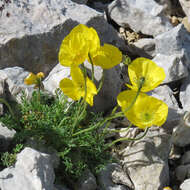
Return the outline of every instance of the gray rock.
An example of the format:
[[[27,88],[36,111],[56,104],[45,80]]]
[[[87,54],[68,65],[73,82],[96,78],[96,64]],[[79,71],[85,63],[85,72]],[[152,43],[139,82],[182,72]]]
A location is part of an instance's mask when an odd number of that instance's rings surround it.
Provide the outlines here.
[[[24,92],[27,98],[30,98],[34,89],[32,86],[28,86],[24,84],[24,79],[28,76],[29,72],[25,71],[23,68],[17,67],[13,67],[11,68],[6,68],[2,70],[0,70],[0,74],[1,76],[0,81],[5,83],[5,85],[7,93],[5,94],[6,98],[16,101],[20,103],[21,101],[21,97]]]
[[[190,164],[190,151],[186,151],[188,152],[185,152],[181,159],[181,164],[183,165]]]
[[[185,66],[184,64],[182,60],[183,60],[184,54],[183,55],[179,55],[175,54],[171,55],[157,54],[154,58],[153,60],[156,64],[164,69],[166,76],[165,81],[164,79],[163,83],[168,83],[176,81],[184,78],[188,76],[189,74],[187,68],[186,64]]]
[[[97,188],[96,179],[94,175],[89,171],[91,170],[86,170],[78,180],[77,184],[76,185],[76,190],[96,190]]]
[[[169,177],[168,158],[171,147],[170,139],[170,135],[166,134],[162,130],[158,130],[153,131],[149,131],[149,133],[142,139],[133,143],[131,147],[127,147],[123,150],[121,150],[121,155],[124,169],[129,175],[135,187],[135,190],[140,190],[144,189],[148,190],[157,189],[161,189],[169,184]]]
[[[55,186],[54,190],[71,190],[66,187],[61,185],[55,185]]]
[[[190,1],[188,0],[179,0],[180,3],[185,13],[188,17],[189,22],[190,20],[190,10],[189,12],[190,8]]]
[[[89,1],[87,0],[71,0],[74,2],[80,4],[85,4]]]
[[[0,53],[1,61],[0,68],[3,68],[13,66],[19,66],[35,73],[41,71],[47,74],[58,62],[58,53],[60,45],[65,36],[68,35],[72,28],[80,23],[94,27],[97,31],[103,44],[104,42],[113,44],[120,48],[125,48],[124,42],[118,35],[111,25],[108,24],[104,18],[104,15],[84,5],[80,5],[69,0],[59,0],[43,1],[35,0],[26,2],[25,0],[20,0],[18,1],[12,1],[6,6],[2,13],[0,21]],[[7,12],[11,14],[8,18],[6,15]]]
[[[139,56],[148,58],[152,59],[155,55],[155,40],[151,38],[141,38],[143,39],[140,39],[136,42],[132,43],[134,44],[130,44],[129,48],[132,54],[138,55]]]
[[[189,139],[190,133],[190,113],[188,112],[186,112],[182,118],[181,116],[181,120],[179,124],[175,129],[173,132],[172,136],[172,140],[173,144],[180,147],[184,147],[190,144],[190,137]]]
[[[49,155],[45,154],[43,154],[33,149],[29,148],[25,148],[22,152],[17,155],[17,161],[14,167],[7,168],[0,172],[0,188],[3,190],[8,190],[12,189],[19,190],[50,190],[54,189],[54,185],[53,184],[55,177],[54,173],[53,168],[51,165]]]
[[[189,97],[190,89],[190,77],[188,77],[184,80],[183,80],[180,90],[180,100],[182,104],[184,112],[185,111],[190,111],[190,101]]]
[[[168,131],[172,132],[173,128],[177,126],[179,123],[181,119],[181,117],[184,111],[180,109],[179,108],[178,104],[175,98],[171,89],[166,85],[162,85],[154,89],[153,91],[147,93],[150,95],[163,101],[164,102],[168,105],[168,114],[166,122],[163,125],[164,129]]]
[[[170,23],[168,18],[164,15],[165,7],[162,5],[157,3],[156,1],[152,0],[148,0],[144,1],[138,0],[135,1],[131,0],[122,0],[118,1],[113,1],[108,7],[108,13],[111,19],[115,21],[118,25],[125,27],[129,27],[136,32],[140,32],[147,35],[151,35],[155,36],[166,31],[171,30],[172,26]]]
[[[190,179],[186,179],[180,186],[180,190],[189,190],[190,184]]]
[[[8,129],[3,123],[0,123],[0,151],[6,151],[11,141],[16,133],[16,131],[12,129],[13,130]]]
[[[101,171],[98,175],[97,179],[100,186],[99,189],[102,190],[128,190],[128,188],[126,186],[122,185],[118,185],[114,184],[111,178],[112,174],[117,167],[118,169],[118,164],[114,163],[110,164],[108,164],[106,168]]]
[[[0,76],[0,98],[4,98],[4,81],[3,78],[2,80]],[[3,104],[1,104],[3,102],[0,102],[0,114],[1,116],[3,113]]]
[[[185,179],[187,175],[187,173],[188,167],[184,165],[182,165],[178,166],[175,170],[175,174],[177,178],[180,182],[183,182]]]
[[[165,32],[155,37],[156,45],[156,54],[161,54],[169,56],[172,55],[182,55],[182,57],[180,58],[184,66],[185,64],[189,69],[190,67],[190,45],[189,47],[190,41],[190,35],[184,27],[183,24],[180,24],[167,32]]]

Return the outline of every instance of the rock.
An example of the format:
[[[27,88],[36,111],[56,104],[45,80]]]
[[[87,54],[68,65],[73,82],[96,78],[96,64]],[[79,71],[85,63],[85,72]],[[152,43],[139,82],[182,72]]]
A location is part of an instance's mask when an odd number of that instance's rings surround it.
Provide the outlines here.
[[[134,188],[134,186],[130,180],[128,175],[124,172],[121,166],[117,164],[114,170],[111,175],[112,181],[116,184],[121,184],[126,186],[132,189]]]
[[[0,76],[0,98],[4,98],[4,81],[3,78],[2,80]],[[3,104],[1,104],[3,102],[0,102],[0,114],[1,116],[3,113]]]
[[[100,186],[99,189],[102,190],[102,189],[107,190],[129,190],[126,186],[114,184],[112,180],[111,181],[111,176],[115,169],[116,168],[118,168],[118,164],[114,163],[110,164],[108,164],[106,168],[101,171],[98,175],[98,182]],[[127,181],[126,182],[127,184]]]
[[[141,57],[145,57],[151,59],[155,56],[155,40],[151,38],[141,38],[143,39],[139,39],[138,41],[131,44],[130,44],[129,48],[132,54],[133,54],[137,55]]]
[[[43,83],[45,90],[46,90],[52,93],[53,94],[55,94],[56,89],[59,88],[59,82],[64,78],[70,78],[70,67],[65,67],[59,64],[57,64],[51,71],[48,76],[44,79]]]
[[[158,129],[154,131],[149,131],[149,133],[142,139],[133,143],[130,147],[126,147],[123,151],[122,149],[120,153],[124,169],[129,175],[135,187],[134,190],[140,190],[144,189],[148,190],[157,189],[161,189],[169,184],[169,177],[168,158],[171,146],[170,137],[171,136]]]
[[[113,20],[119,25],[125,27],[129,27],[136,32],[140,32],[143,34],[154,36],[167,31],[171,29],[173,27],[170,23],[168,18],[166,17],[164,12],[166,8],[162,5],[157,3],[157,1],[151,0],[144,1],[138,0],[135,1],[131,0],[121,0],[119,1],[113,1],[108,7],[108,13],[109,17]]]
[[[181,159],[181,164],[183,165],[190,164],[190,151],[186,151],[188,152],[185,152]]]
[[[108,24],[104,18],[104,15],[84,5],[80,5],[69,0],[58,0],[44,1],[34,0],[26,3],[25,0],[21,0],[17,1],[12,1],[7,5],[5,7],[2,13],[0,21],[0,59],[1,61],[0,68],[15,66],[19,66],[35,73],[41,71],[47,74],[58,62],[58,53],[60,45],[65,36],[68,35],[72,28],[80,23],[94,27],[97,31],[100,37],[102,43],[110,43],[122,49],[127,47],[124,42],[118,35],[112,26]],[[9,18],[5,15],[9,13]]]
[[[189,139],[190,133],[190,113],[188,112],[186,112],[182,118],[181,116],[181,120],[179,124],[175,129],[173,132],[172,136],[172,140],[173,144],[180,147],[184,147],[190,144],[190,137]]]
[[[187,166],[183,165],[178,166],[175,170],[175,172],[177,179],[181,182],[183,182],[185,179],[187,175],[187,170],[188,170]]]
[[[55,185],[55,186],[54,190],[71,190],[66,187],[61,185]]]
[[[97,188],[96,179],[94,175],[89,171],[91,170],[86,170],[78,180],[78,181],[75,188],[77,190],[96,190]]]
[[[183,110],[186,111],[190,111],[190,101],[189,97],[190,89],[190,77],[187,77],[186,79],[182,81],[182,84],[180,90],[180,100],[182,104]]]
[[[184,17],[182,21],[183,24],[187,31],[190,32],[190,20],[189,22],[187,17]]]
[[[119,92],[121,91],[122,81],[120,77],[121,70],[119,66],[114,67],[114,68],[107,70],[104,71],[104,82],[102,88],[98,94],[98,95],[94,97],[94,106],[92,110],[97,112],[106,111],[113,107],[116,103],[116,98]],[[68,67],[64,67],[59,64],[50,72],[50,73],[47,78],[43,82],[45,89],[52,93],[54,93],[57,88],[59,87],[59,83],[61,79],[70,77],[70,68]],[[102,74],[102,70],[100,67],[96,66],[94,67],[95,83],[98,88],[98,86],[101,80]],[[89,72],[91,68],[90,64],[86,62],[85,66]]]
[[[22,152],[17,155],[17,161],[14,167],[7,168],[0,172],[0,188],[3,190],[8,190],[12,189],[17,190],[50,190],[54,189],[54,185],[53,185],[55,177],[53,169],[50,162],[49,155],[45,154],[43,154],[33,149],[29,148],[25,148]]]
[[[187,16],[190,22],[190,10],[189,12],[190,8],[190,1],[188,0],[179,0],[180,3],[183,9],[183,10]]]
[[[182,115],[184,111],[180,109],[176,100],[171,89],[167,85],[163,85],[154,89],[153,91],[149,92],[148,91],[148,95],[150,95],[161,100],[167,104],[168,106],[168,114],[166,122],[163,125],[164,129],[169,132],[171,133],[172,132],[174,127],[176,127],[179,123]]]
[[[180,55],[176,54],[171,55],[157,54],[154,58],[153,60],[156,64],[164,69],[166,76],[165,81],[164,79],[163,83],[168,83],[183,79],[189,75],[188,70],[186,64],[185,66],[182,60],[183,60],[184,55]]]
[[[5,95],[6,97],[7,98],[16,101],[20,103],[21,101],[21,97],[23,93],[25,94],[27,98],[30,98],[34,89],[32,86],[28,86],[24,84],[24,79],[28,76],[29,72],[25,71],[23,68],[17,67],[13,67],[11,68],[6,68],[2,70],[0,70],[0,74],[1,76],[0,81],[5,83],[5,91],[7,91]]]
[[[87,4],[88,0],[71,0],[74,2],[80,4]]]
[[[190,184],[190,179],[186,179],[180,186],[180,190],[189,190]]]
[[[0,150],[1,152],[6,151],[11,141],[16,133],[16,131],[12,129],[13,130],[8,129],[3,123],[0,123]]]
[[[176,55],[182,55],[181,60],[181,62],[189,68],[190,68],[190,45],[189,47],[190,41],[190,35],[184,27],[183,24],[180,24],[167,32],[165,32],[155,37],[156,45],[156,54],[160,54],[169,56]]]

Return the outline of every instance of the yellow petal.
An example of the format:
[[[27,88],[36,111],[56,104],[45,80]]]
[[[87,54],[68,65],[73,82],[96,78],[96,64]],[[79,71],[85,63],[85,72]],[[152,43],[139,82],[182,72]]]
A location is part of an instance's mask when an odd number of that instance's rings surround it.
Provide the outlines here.
[[[63,93],[72,99],[75,100],[75,101],[80,99],[81,97],[79,93],[76,88],[77,87],[73,84],[72,80],[68,79],[69,78],[65,78],[61,80],[59,84],[60,89],[64,92]]]
[[[24,79],[24,84],[29,85],[36,84],[37,82],[37,76],[35,74],[31,73]]]
[[[161,126],[166,121],[168,113],[168,107],[164,102],[153,97],[149,96],[144,93],[140,93],[136,100],[135,104],[133,106],[130,110],[126,111],[126,109],[130,106],[132,102],[135,98],[137,92],[131,90],[127,90],[120,93],[117,98],[117,103],[118,101],[119,106],[121,106],[123,112],[130,122],[138,127],[143,129],[147,127],[151,127],[152,125]]]
[[[40,79],[45,77],[44,73],[43,72],[39,72],[38,74],[37,72],[37,76],[36,74],[37,78],[41,78]]]
[[[120,50],[116,47],[112,45],[108,44],[104,44],[104,46],[101,46],[99,50],[95,53],[97,54],[92,55],[93,64],[96,65],[100,66],[104,69],[110,69],[115,66],[119,64],[122,60],[122,54]]]
[[[146,58],[137,58],[129,65],[128,70],[129,77],[131,82],[132,86],[127,86],[134,90],[138,90],[140,83],[140,81],[143,77],[145,81],[141,89],[142,92],[147,92],[152,90],[162,83],[162,82],[165,78],[165,74],[164,69],[158,66],[152,61]]]
[[[84,84],[85,82],[83,73],[79,67],[71,67],[71,75],[73,83],[75,83],[75,85],[79,86],[84,87]]]
[[[97,89],[94,83],[87,77],[86,80],[87,90],[86,99],[85,99],[87,103],[91,106],[93,106],[93,99],[94,95],[98,94],[97,93]]]
[[[89,32],[87,37],[89,42],[89,52],[92,56],[100,47],[100,40],[98,35],[95,29],[91,27],[90,29],[89,27]]]
[[[64,39],[60,47],[59,56],[59,61],[61,65],[65,66],[69,66],[69,67],[74,65],[77,66],[85,61],[88,57],[89,46],[89,42],[86,40],[85,39],[86,36],[88,36],[89,30],[89,28],[81,23],[74,28],[72,30]]]

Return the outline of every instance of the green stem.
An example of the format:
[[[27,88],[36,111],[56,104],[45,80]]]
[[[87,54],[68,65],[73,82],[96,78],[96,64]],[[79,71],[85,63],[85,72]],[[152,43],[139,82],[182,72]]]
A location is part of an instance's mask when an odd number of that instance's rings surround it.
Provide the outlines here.
[[[10,106],[7,101],[2,98],[0,98],[0,102],[6,105],[9,111],[13,118],[15,118],[14,114]]]
[[[136,141],[142,139],[148,132],[149,128],[146,128],[142,136],[141,136],[137,138],[131,138],[123,137],[118,139],[107,145],[106,149],[112,146],[118,142],[127,140],[128,141]]]
[[[126,132],[131,128],[132,124],[131,122],[130,124],[126,129],[120,130],[111,130],[110,133],[113,132],[121,133]]]
[[[91,55],[90,56],[90,52],[88,55],[91,65],[92,71],[91,69],[92,75],[91,77],[93,78],[91,78],[93,83],[94,81],[94,66]]]
[[[98,87],[97,91],[98,93],[101,89],[103,85],[104,79],[104,71],[102,71],[102,76]]]

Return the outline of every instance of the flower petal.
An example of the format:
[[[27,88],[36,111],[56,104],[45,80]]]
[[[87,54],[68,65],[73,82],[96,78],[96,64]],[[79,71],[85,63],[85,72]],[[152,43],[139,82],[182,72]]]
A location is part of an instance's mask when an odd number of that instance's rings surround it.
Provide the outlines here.
[[[97,89],[94,83],[87,77],[86,80],[87,90],[86,99],[85,99],[87,103],[91,106],[93,106],[93,99],[94,95],[98,94],[97,93]]]
[[[31,73],[24,79],[24,84],[29,85],[36,84],[37,82],[37,76],[35,74]]]
[[[87,37],[89,33],[89,28],[81,23],[74,28],[72,30],[64,39],[60,47],[59,56],[59,61],[61,65],[65,66],[69,66],[69,67],[74,65],[77,66],[85,61],[88,57],[89,46],[89,42],[86,40],[85,39],[86,35]]]
[[[76,86],[79,86],[84,87],[84,84],[85,82],[83,73],[79,67],[73,67],[75,66],[71,67],[71,75],[73,83],[75,83]]]
[[[158,86],[165,78],[165,74],[164,69],[156,65],[153,61],[146,58],[137,58],[129,65],[128,70],[129,77],[131,82],[132,86],[130,86],[126,85],[134,90],[138,90],[140,83],[141,78],[143,77],[145,80],[145,81],[141,89],[142,92],[147,92],[152,90]]]
[[[76,87],[73,83],[72,80],[68,79],[69,78],[65,78],[61,80],[59,84],[60,89],[64,92],[63,93],[72,99],[75,100],[75,101],[80,99],[81,98],[81,94],[78,92]]]
[[[99,51],[96,52],[96,54],[92,55],[93,64],[96,65],[100,66],[104,69],[110,69],[115,66],[119,64],[122,60],[122,54],[120,50],[116,47],[112,45],[108,44],[104,44],[104,46],[101,46],[99,50]]]
[[[136,100],[136,101],[131,109],[127,111],[126,110],[134,99],[136,95],[137,92],[131,90],[127,90],[120,93],[117,98],[118,104],[121,106],[122,110],[129,121],[138,127],[143,129],[147,127],[151,127],[153,125],[160,126],[166,121],[168,113],[168,107],[164,102],[153,97],[149,96],[144,93],[140,93]]]

